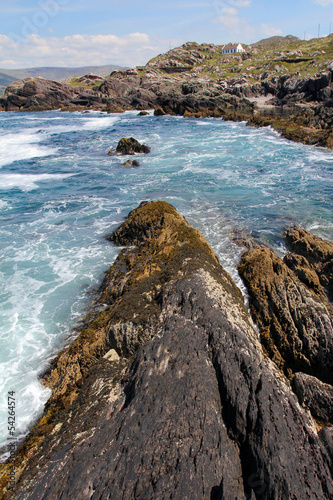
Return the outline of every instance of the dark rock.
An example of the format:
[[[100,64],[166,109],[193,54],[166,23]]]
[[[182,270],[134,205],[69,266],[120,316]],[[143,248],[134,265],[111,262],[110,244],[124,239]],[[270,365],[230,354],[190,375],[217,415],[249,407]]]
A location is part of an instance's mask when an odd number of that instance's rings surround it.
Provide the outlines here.
[[[279,257],[266,247],[261,246],[243,254],[239,268],[239,272],[247,287],[250,297],[250,302],[252,315],[260,330],[262,342],[270,356],[289,378],[293,372],[301,371],[315,376],[328,383],[333,383],[333,327],[330,313],[324,303],[311,292],[289,269]]]
[[[331,459],[331,463],[332,465],[333,463],[333,427],[329,426],[327,426],[320,430],[319,434],[318,435],[322,441]],[[333,468],[333,467],[331,464],[331,468]]]
[[[139,162],[136,160],[128,160],[122,164],[124,165],[122,166],[131,167],[139,167]]]
[[[150,152],[150,148],[148,146],[141,144],[135,139],[132,137],[128,138],[123,138],[119,141],[116,149],[116,153],[124,155],[133,155],[136,153],[144,153],[146,154]]]
[[[166,113],[162,108],[158,107],[159,108],[155,108],[154,112],[154,116],[164,116]]]
[[[323,422],[333,424],[333,387],[329,384],[325,384],[316,378],[302,373],[296,373],[293,379],[292,384],[293,389],[297,396],[302,406],[310,410],[313,416]]]
[[[145,116],[149,115],[149,113],[145,111],[140,111],[138,114],[138,116]]]

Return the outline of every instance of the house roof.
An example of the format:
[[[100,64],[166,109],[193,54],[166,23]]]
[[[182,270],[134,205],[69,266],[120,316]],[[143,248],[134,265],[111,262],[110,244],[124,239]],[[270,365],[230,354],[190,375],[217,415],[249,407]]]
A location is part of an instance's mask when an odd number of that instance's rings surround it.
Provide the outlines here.
[[[223,50],[230,49],[235,49],[239,46],[237,45],[241,45],[239,43],[233,44],[230,43],[226,45],[223,48]]]

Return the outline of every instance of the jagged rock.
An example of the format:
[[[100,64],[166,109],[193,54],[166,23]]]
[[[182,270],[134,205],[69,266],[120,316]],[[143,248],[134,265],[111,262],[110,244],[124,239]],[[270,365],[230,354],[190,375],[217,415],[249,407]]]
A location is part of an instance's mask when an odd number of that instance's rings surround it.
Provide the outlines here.
[[[333,424],[333,385],[322,383],[319,379],[303,373],[296,373],[293,379],[292,384],[293,389],[297,396],[302,406],[309,409],[314,417],[320,420],[320,421]]]
[[[259,327],[263,344],[270,356],[283,371],[291,378],[292,372],[301,371],[315,376],[328,383],[333,383],[333,326],[329,311],[323,302],[310,291],[269,248],[261,246],[243,254],[239,268],[240,274],[244,281],[249,292],[252,316]]]
[[[320,282],[318,275],[310,265],[307,259],[303,255],[299,255],[288,252],[285,256],[283,260],[284,262],[296,275],[307,287],[314,291],[315,294],[322,299],[326,296]]]
[[[139,167],[139,162],[136,160],[128,160],[122,164],[124,165],[122,166],[129,167]]]
[[[78,105],[82,106],[93,105],[97,107],[103,103],[103,99],[99,95],[99,93],[91,89],[86,89],[78,87],[74,88],[67,84],[53,81],[39,77],[35,78],[27,78],[23,80],[17,81],[8,86],[4,94],[6,110],[21,109],[40,109],[45,108],[49,109],[56,108],[60,106],[73,106]]]
[[[120,139],[116,148],[116,153],[123,155],[133,155],[136,153],[144,153],[146,154],[150,152],[150,148],[148,146],[141,144],[135,139],[132,137],[128,138],[124,138]]]
[[[318,237],[309,232],[304,229],[294,226],[285,232],[287,246],[292,252],[304,257],[308,263],[318,276],[319,279],[322,286],[327,290],[329,298],[332,298],[333,294],[333,244]]]
[[[159,107],[155,109],[154,112],[154,116],[163,116],[167,113],[165,112],[164,112],[162,108]]]
[[[256,498],[262,500],[275,498],[312,499],[330,499],[333,494],[329,457],[309,416],[299,405],[287,382],[263,352],[241,294],[204,239],[173,207],[164,202],[145,202],[110,236],[111,240],[130,247],[123,249],[106,275],[92,311],[86,318],[84,329],[72,345],[57,357],[46,376],[47,384],[53,388],[53,396],[40,422],[27,439],[19,457],[21,475],[15,494],[15,500],[74,498],[146,499],[168,498],[195,500]]]

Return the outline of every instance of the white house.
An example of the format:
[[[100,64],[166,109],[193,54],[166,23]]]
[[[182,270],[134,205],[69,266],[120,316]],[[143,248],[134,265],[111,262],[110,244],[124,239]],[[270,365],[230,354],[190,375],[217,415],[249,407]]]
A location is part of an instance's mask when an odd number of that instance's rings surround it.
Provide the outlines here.
[[[225,54],[240,53],[244,53],[245,51],[245,50],[240,43],[236,44],[233,44],[229,43],[223,47],[222,53]]]

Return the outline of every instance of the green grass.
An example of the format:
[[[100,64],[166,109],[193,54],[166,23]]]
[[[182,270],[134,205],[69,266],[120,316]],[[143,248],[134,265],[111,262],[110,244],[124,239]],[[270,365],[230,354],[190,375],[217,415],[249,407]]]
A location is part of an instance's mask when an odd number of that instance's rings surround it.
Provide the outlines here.
[[[194,69],[199,70],[202,76],[207,76],[215,81],[220,78],[227,79],[238,77],[244,74],[249,82],[253,83],[259,79],[265,70],[272,72],[277,76],[284,74],[294,74],[299,72],[299,77],[312,77],[316,74],[325,70],[328,62],[333,59],[333,35],[324,38],[314,39],[308,41],[300,40],[291,42],[287,40],[265,45],[260,47],[255,47],[255,53],[251,50],[251,46],[243,45],[247,52],[245,54],[227,55],[222,54],[223,45],[219,45],[213,46],[215,53],[210,53],[210,46],[207,44],[200,45],[193,43],[174,49],[162,55],[155,57],[149,61],[146,68],[151,67],[157,60],[166,61],[174,55],[179,55],[179,49],[185,51],[183,60],[185,65],[186,52],[194,50],[201,53],[206,56],[204,60],[200,60],[194,65]],[[298,50],[302,51],[301,59],[310,59],[307,61],[291,62],[281,59],[281,53],[284,53],[286,58],[293,59],[299,57],[295,55],[288,56],[288,53]],[[275,66],[286,67],[280,71],[276,72]],[[254,69],[247,71],[247,68],[254,66]],[[141,69],[140,76],[142,77],[144,73]],[[321,52],[313,56],[313,52]],[[240,56],[243,61],[237,61]],[[218,67],[217,71],[214,67]],[[323,55],[321,51],[325,52]]]

